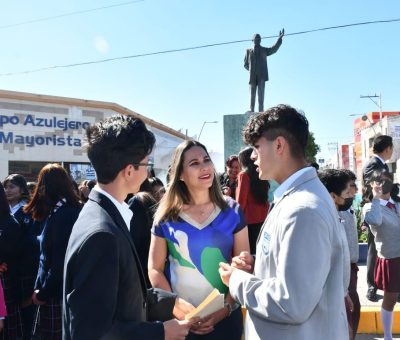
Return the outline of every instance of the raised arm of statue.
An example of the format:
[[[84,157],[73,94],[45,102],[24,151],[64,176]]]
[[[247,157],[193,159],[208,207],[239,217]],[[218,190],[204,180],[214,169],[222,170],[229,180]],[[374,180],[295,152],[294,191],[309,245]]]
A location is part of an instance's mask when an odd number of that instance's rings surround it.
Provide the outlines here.
[[[279,32],[279,36],[276,42],[273,46],[269,48],[265,48],[267,56],[269,56],[277,52],[280,47],[282,43],[282,39],[284,35],[284,29],[283,29]]]
[[[284,28],[279,32],[279,38],[277,39],[282,39],[285,33]]]

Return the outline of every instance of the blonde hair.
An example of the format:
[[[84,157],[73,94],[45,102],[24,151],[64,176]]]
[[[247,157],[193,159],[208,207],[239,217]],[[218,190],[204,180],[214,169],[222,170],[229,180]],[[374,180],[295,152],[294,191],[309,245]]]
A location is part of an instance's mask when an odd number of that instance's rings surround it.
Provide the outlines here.
[[[202,148],[206,153],[209,156],[207,149],[203,144],[193,140],[188,140],[181,143],[176,149],[173,156],[170,173],[170,180],[168,184],[166,192],[160,202],[154,217],[154,225],[158,225],[160,222],[169,220],[176,221],[182,209],[184,204],[189,204],[191,201],[191,196],[185,182],[181,181],[180,178],[183,171],[183,166],[184,156],[186,152],[193,147],[197,146]],[[211,187],[209,188],[210,198],[213,203],[221,209],[224,210],[227,206],[227,204],[222,193],[217,176],[214,169],[214,178]]]

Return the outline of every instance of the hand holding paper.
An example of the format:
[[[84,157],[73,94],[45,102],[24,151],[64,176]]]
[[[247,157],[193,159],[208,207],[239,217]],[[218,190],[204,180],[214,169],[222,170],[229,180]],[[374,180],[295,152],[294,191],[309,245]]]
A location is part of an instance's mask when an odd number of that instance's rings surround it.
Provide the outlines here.
[[[197,317],[204,318],[217,311],[223,308],[224,308],[224,294],[219,293],[218,289],[214,289],[200,305],[185,316],[185,319],[188,320],[194,317]]]

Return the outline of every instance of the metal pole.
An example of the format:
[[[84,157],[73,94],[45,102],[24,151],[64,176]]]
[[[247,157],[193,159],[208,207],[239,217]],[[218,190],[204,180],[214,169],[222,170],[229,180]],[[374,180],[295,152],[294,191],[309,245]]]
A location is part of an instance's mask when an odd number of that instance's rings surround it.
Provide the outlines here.
[[[378,107],[380,111],[380,115],[379,122],[381,132],[382,134],[382,109],[381,98],[381,94],[380,92],[379,97],[377,94],[373,95],[365,95],[367,96],[360,95],[360,98],[368,98]],[[379,102],[378,102],[371,98],[379,98]]]
[[[381,97],[381,92],[379,95],[379,101],[380,117],[380,127],[381,133],[383,133],[382,130],[382,112]]]
[[[218,123],[218,121],[204,121],[198,137],[197,140],[198,141],[200,141],[200,137],[202,133],[204,127],[206,123],[215,124],[213,123]]]
[[[204,126],[207,122],[203,122],[203,124],[198,137],[197,140],[200,141],[200,137],[203,130]]]
[[[336,146],[337,156],[337,166],[338,164],[337,168],[339,169],[340,168],[339,161],[339,149],[338,142],[336,142]]]

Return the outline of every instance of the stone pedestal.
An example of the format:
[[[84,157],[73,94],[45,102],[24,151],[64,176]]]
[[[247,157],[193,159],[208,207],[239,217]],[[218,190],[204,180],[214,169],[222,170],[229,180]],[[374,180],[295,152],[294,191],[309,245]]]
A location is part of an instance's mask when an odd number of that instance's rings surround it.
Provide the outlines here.
[[[223,119],[224,137],[224,156],[225,160],[231,155],[235,154],[237,155],[241,149],[242,149],[246,146],[243,141],[242,136],[242,130],[245,125],[250,117],[254,113],[250,112],[247,112],[243,114],[228,115],[224,115]]]

